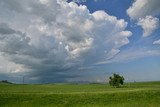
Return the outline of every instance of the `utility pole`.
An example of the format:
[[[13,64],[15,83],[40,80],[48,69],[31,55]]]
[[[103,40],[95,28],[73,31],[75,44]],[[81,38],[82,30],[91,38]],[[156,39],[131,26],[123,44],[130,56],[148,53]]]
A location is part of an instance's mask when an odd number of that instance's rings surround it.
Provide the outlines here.
[[[24,80],[25,76],[23,76],[23,83],[24,85]]]
[[[23,87],[22,85],[23,91],[24,94],[24,85],[25,81],[25,77],[24,75],[22,79],[23,85],[22,83]]]

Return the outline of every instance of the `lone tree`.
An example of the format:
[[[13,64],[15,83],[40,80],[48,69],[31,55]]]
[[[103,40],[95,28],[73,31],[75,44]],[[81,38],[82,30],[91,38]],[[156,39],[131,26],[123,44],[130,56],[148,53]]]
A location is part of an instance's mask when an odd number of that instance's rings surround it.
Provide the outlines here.
[[[112,87],[113,86],[117,88],[121,86],[119,85],[123,85],[124,81],[124,77],[119,75],[120,74],[113,74],[113,76],[110,76],[109,79],[109,83]]]

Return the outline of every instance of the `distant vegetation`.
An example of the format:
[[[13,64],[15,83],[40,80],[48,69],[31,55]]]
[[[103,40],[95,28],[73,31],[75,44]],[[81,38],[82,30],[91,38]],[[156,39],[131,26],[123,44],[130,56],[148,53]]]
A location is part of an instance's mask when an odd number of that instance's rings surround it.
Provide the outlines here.
[[[124,84],[124,77],[119,75],[120,74],[113,74],[113,76],[110,76],[109,79],[109,84],[112,86],[117,87],[115,88],[121,87],[119,86]]]
[[[3,83],[12,84],[12,83],[6,80],[2,80],[1,82],[0,80],[0,83]]]

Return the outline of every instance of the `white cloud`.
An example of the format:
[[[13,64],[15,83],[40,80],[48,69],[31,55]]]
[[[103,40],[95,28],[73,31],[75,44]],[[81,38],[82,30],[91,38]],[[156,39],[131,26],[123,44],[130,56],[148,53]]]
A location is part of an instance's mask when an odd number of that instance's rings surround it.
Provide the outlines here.
[[[159,19],[157,18],[156,17],[160,15],[160,1],[158,0],[134,0],[133,4],[127,9],[127,13],[131,19],[138,21],[137,25],[141,26],[143,29],[143,37],[146,37],[152,34],[153,31],[154,33],[154,30],[158,28],[159,23]]]
[[[38,0],[43,4],[48,4],[49,2],[49,0]]]
[[[21,73],[22,72],[26,72],[28,69],[23,66],[24,65],[13,63],[15,62],[7,61],[4,55],[3,58],[1,54],[3,53],[0,53],[0,61],[1,59],[0,66],[0,74],[13,74],[17,72]]]
[[[160,44],[160,39],[155,41],[154,40],[153,44]]]
[[[143,29],[143,37],[146,37],[152,34],[152,31],[153,33],[155,29],[156,30],[159,26],[159,19],[157,18],[155,18],[151,16],[147,16],[144,18],[140,18],[137,24],[138,25],[142,27]]]
[[[160,51],[158,50],[144,48],[140,47],[142,48],[131,48],[121,52],[116,56],[113,58],[105,61],[101,61],[95,64],[102,64],[113,63],[117,63],[121,62],[126,63],[124,62],[132,61],[137,59],[146,57],[151,56],[160,56]]]
[[[106,59],[108,60],[112,58],[121,51],[118,49],[113,49],[109,52],[108,52],[106,56],[108,57]]]
[[[131,18],[132,19],[136,19],[138,20],[140,18],[144,18],[146,16],[151,15],[153,16],[160,15],[160,1],[158,0],[134,0],[133,5],[132,3],[132,7],[131,5],[127,11],[127,13]]]
[[[114,57],[120,50],[119,48],[129,43],[128,37],[133,34],[129,31],[125,30],[127,23],[122,18],[120,20],[113,16],[108,15],[105,11],[97,11],[92,14],[89,11],[86,6],[78,5],[72,2],[68,3],[64,1],[42,0],[38,1],[28,0],[11,0],[2,0],[0,3],[0,24],[4,26],[0,26],[0,49],[1,53],[0,57],[2,57],[7,61],[6,63],[10,62],[23,66],[21,67],[17,67],[16,74],[24,67],[26,71],[29,70],[34,71],[33,74],[41,72],[56,72],[61,71],[65,72],[66,69],[73,68],[84,64],[89,65],[98,61],[109,58]]]

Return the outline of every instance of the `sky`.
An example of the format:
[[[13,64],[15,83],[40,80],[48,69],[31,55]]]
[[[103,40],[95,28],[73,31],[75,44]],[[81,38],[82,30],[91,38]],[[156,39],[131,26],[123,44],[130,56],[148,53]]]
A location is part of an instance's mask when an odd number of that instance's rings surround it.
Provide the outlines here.
[[[126,82],[139,81],[160,81],[160,1],[158,0],[67,0],[1,0],[0,3],[0,80],[6,80],[17,83],[23,83],[23,77],[26,83],[69,83],[107,82],[109,77],[114,73],[117,73],[124,76]]]

